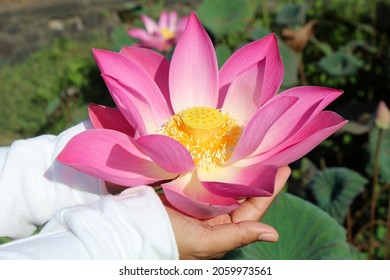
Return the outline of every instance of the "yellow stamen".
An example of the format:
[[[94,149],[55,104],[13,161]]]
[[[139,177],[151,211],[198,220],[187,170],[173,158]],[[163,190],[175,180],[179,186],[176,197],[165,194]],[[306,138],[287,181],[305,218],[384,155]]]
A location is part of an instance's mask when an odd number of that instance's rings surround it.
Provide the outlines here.
[[[161,28],[160,31],[162,35],[164,38],[165,39],[167,40],[172,39],[175,37],[175,33],[170,30],[166,28]]]
[[[183,111],[171,117],[161,129],[161,133],[176,140],[186,147],[191,154],[197,167],[206,168],[210,166],[222,166],[230,157],[236,145],[241,134],[242,129],[238,122],[228,115],[223,113],[216,109],[204,107],[195,107]]]

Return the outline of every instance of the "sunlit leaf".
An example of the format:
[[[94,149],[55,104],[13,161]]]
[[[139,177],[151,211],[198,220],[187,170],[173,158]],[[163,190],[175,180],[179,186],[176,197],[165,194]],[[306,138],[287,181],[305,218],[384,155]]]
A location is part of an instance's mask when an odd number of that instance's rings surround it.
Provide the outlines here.
[[[338,51],[333,53],[329,54],[322,58],[319,62],[319,66],[325,71],[329,74],[335,76],[345,76],[355,74],[359,68],[363,66],[364,62],[355,56],[341,51]]]
[[[297,85],[299,81],[298,76],[299,54],[294,51],[288,47],[282,42],[279,39],[279,44],[278,42],[281,57],[282,59],[283,64],[285,73],[284,76],[282,86],[286,88],[291,87]]]
[[[216,0],[209,0],[201,2],[197,9],[197,13],[201,21],[206,27],[209,30],[217,36],[221,36],[225,34],[233,33],[243,31],[248,22],[253,19],[256,9],[257,1],[249,0],[236,1]]]
[[[258,39],[262,38],[271,33],[272,32],[268,29],[262,26],[261,22],[260,21],[256,21],[252,29],[249,33],[249,35],[250,39],[254,40],[258,40]]]
[[[365,178],[355,171],[345,168],[329,168],[319,172],[310,184],[309,188],[318,206],[327,212],[341,224],[344,222],[348,209],[354,198],[364,190],[364,185],[368,182]]]
[[[229,253],[225,258],[236,259],[257,259],[272,260],[289,259],[302,260],[325,259],[351,259],[350,249],[345,236],[345,229],[325,212],[316,206],[296,196],[285,193],[281,193],[271,206],[262,222],[269,224],[276,228],[279,233],[279,241],[275,243],[267,243],[263,242],[255,243]]]
[[[0,245],[11,241],[11,239],[6,237],[0,237]]]
[[[218,45],[215,50],[216,52],[217,57],[218,61],[219,68],[223,65],[225,61],[229,58],[232,52],[231,51],[227,46],[223,45]]]
[[[49,102],[46,108],[46,115],[49,116],[55,113],[60,107],[62,103],[60,98],[59,97],[55,97]]]
[[[129,46],[138,41],[127,34],[127,30],[122,26],[118,26],[111,35],[112,37],[111,49],[114,51],[119,51],[122,47],[127,46]]]

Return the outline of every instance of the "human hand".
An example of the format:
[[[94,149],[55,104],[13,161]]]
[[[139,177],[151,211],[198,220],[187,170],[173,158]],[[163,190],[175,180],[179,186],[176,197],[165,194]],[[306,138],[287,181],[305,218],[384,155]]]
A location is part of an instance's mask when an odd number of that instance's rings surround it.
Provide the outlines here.
[[[180,259],[208,259],[219,258],[223,256],[228,252],[234,249],[245,246],[257,241],[277,242],[278,238],[278,234],[274,227],[258,222],[264,215],[274,199],[282,189],[288,178],[291,172],[288,166],[279,168],[276,179],[274,194],[270,197],[249,198],[236,210],[229,214],[221,215],[208,220],[200,220],[185,215],[171,207],[163,195],[161,198],[164,203],[172,225],[179,251]]]

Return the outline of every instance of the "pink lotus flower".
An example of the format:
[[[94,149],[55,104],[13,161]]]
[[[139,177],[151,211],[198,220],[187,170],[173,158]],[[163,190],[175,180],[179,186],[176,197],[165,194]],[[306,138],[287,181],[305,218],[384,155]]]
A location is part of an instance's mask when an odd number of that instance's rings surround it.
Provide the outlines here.
[[[180,40],[177,45],[170,62],[161,55],[151,50],[131,47],[125,47],[118,53],[102,50],[92,51],[118,109],[95,105],[89,107],[90,119],[95,128],[81,133],[72,139],[58,157],[59,161],[104,180],[125,186],[150,185],[161,185],[169,202],[182,211],[197,218],[207,218],[229,212],[238,207],[241,198],[268,196],[273,194],[275,178],[278,168],[298,159],[348,122],[334,112],[322,110],[341,94],[340,90],[310,86],[293,88],[276,95],[282,82],[284,72],[275,35],[271,34],[236,51],[218,72],[216,56],[210,39],[195,14],[192,14]]]
[[[142,15],[141,18],[145,25],[146,30],[138,28],[131,29],[127,32],[130,36],[140,40],[140,42],[133,45],[135,46],[155,49],[159,51],[168,51],[176,44],[182,33],[184,29],[188,19],[188,17],[183,17],[178,20],[177,12],[173,11],[171,13],[163,12],[161,13],[160,18],[158,24],[154,21],[145,15]]]

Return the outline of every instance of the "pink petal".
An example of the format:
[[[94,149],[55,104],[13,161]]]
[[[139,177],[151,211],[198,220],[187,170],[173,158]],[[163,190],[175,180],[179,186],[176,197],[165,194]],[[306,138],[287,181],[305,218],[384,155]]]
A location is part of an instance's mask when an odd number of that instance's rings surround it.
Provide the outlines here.
[[[203,170],[199,170],[199,179],[204,187],[211,192],[219,196],[237,198],[257,197],[270,196],[273,194],[276,175],[278,168],[276,165],[264,165],[261,163],[246,167],[229,166],[225,167],[216,167],[215,169]]]
[[[289,89],[277,95],[276,98],[280,98],[286,96],[294,96],[299,98],[297,102],[271,127],[255,154],[259,154],[267,151],[277,146],[286,139],[299,131],[303,126],[306,123],[316,116],[330,103],[342,94],[342,91],[330,88],[311,86],[302,86]]]
[[[189,18],[187,15],[186,17],[182,17],[180,18],[176,28],[176,39],[178,40],[181,36],[187,24]]]
[[[168,13],[164,11],[163,11],[160,16],[159,21],[159,25],[158,23],[159,28],[163,29],[167,29],[168,27],[168,19],[169,21]]]
[[[301,158],[313,149],[319,144],[343,126],[348,122],[336,113],[329,111],[323,111],[314,118],[308,123],[296,134],[268,152],[241,162],[239,164],[247,164],[251,165],[255,162],[263,162],[263,164],[274,164],[280,167],[295,161]]]
[[[195,167],[192,157],[188,150],[181,144],[175,140],[166,136],[154,134],[155,135],[149,135],[143,136],[137,139],[137,143],[144,148],[145,154],[149,156],[152,160],[162,168],[167,171],[173,173],[186,173],[192,171]]]
[[[265,59],[263,59],[236,77],[231,84],[228,90],[222,109],[225,112],[229,113],[232,117],[245,123],[247,123],[259,109],[261,102],[260,102],[262,90],[264,75]],[[238,107],[237,104],[241,104]]]
[[[176,179],[170,182],[161,185],[164,191],[164,193],[168,201],[176,208],[189,215],[199,219],[205,219],[224,214],[229,213],[238,207],[239,207],[239,203],[235,200],[231,198],[220,197],[220,196],[213,194],[206,190],[200,183],[196,175],[196,172],[191,172],[180,176]]]
[[[275,34],[271,34],[261,39],[256,41],[255,41],[244,46],[235,52],[225,63],[221,68],[219,77],[220,79],[220,95],[218,103],[218,108],[222,107],[226,95],[231,82],[244,70],[267,57],[263,76],[267,78],[264,81],[262,93],[259,106],[267,101],[277,93],[283,80],[284,72],[283,65],[280,56]]]
[[[153,79],[160,89],[171,111],[171,106],[170,102],[169,91],[168,77],[169,73],[170,63],[164,56],[157,52],[144,48],[127,47],[123,47],[119,52],[143,68]]]
[[[281,97],[270,103],[265,106],[261,107],[254,117],[252,118],[244,129],[235,149],[231,157],[227,163],[231,164],[241,159],[250,155],[257,149],[271,126],[296,102],[298,98],[294,97]]]
[[[94,104],[89,104],[88,108],[89,116],[94,128],[102,128],[116,130],[121,132],[130,136],[134,136],[134,129],[125,118],[118,109]]]
[[[143,22],[147,31],[149,34],[153,34],[158,28],[158,26],[156,22],[147,16],[145,15],[141,15],[141,19]]]
[[[142,148],[130,137],[118,131],[103,129],[92,129],[81,133],[72,138],[57,158],[58,161],[86,173],[91,175],[113,183],[125,186],[135,186],[145,184],[150,184],[159,181],[173,178],[177,176],[162,169],[149,158],[141,152]]]
[[[207,33],[202,26],[195,14],[191,14],[190,18],[180,40],[177,45],[172,58],[169,77],[169,82],[172,106],[175,113],[190,107],[216,107],[218,98],[218,69],[216,57],[213,45]]]
[[[156,124],[153,125],[153,120],[150,119],[150,115],[146,115],[145,117],[149,117],[149,119],[144,120],[139,112],[139,108],[142,109],[142,105],[138,108],[128,96],[129,94],[125,88],[116,80],[109,76],[103,75],[102,76],[105,82],[114,101],[121,113],[135,130],[134,136],[137,137],[148,134],[147,129],[145,124],[149,124],[149,129],[150,130],[156,128]],[[151,123],[153,127],[150,127]]]
[[[153,39],[152,35],[148,33],[143,29],[137,28],[133,28],[135,29],[131,29],[128,31],[128,35],[134,38],[138,39],[142,41],[149,42],[153,40]]]
[[[168,29],[175,32],[176,30],[177,23],[178,19],[178,16],[176,11],[171,11],[170,15],[169,13]]]
[[[114,52],[101,50],[94,50],[93,53],[100,69],[102,73],[113,78],[127,90],[129,91],[129,98],[132,98],[133,103],[137,106],[141,103],[146,105],[143,106],[149,108],[147,112],[139,108],[141,115],[146,119],[145,114],[150,115],[150,119],[154,119],[154,124],[144,124],[148,127],[152,126],[160,127],[172,114],[159,88],[146,70],[126,57],[120,54]]]

